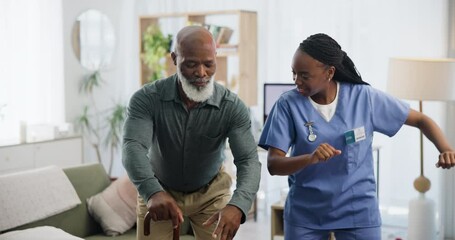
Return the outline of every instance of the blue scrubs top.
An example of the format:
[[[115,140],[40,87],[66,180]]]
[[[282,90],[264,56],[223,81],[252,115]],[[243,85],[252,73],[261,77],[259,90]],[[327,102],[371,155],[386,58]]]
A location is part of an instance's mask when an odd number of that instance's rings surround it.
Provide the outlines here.
[[[398,99],[386,94],[367,85],[340,83],[338,101],[334,115],[328,123],[312,105],[307,97],[303,96],[295,89],[283,93],[272,109],[267,119],[259,141],[259,146],[267,150],[270,146],[286,152],[290,149],[290,155],[295,156],[312,153],[322,143],[328,143],[343,153],[325,162],[311,165],[292,174],[288,178],[290,189],[285,206],[284,217],[289,224],[315,229],[335,229],[380,226],[381,222],[378,204],[376,196],[372,148],[373,132],[379,132],[389,136],[396,134],[406,120],[410,110],[409,105]],[[365,139],[352,143],[347,143],[345,133],[362,127],[365,131]],[[313,133],[318,136],[314,142],[308,141],[309,131],[308,122],[313,122],[312,127]]]

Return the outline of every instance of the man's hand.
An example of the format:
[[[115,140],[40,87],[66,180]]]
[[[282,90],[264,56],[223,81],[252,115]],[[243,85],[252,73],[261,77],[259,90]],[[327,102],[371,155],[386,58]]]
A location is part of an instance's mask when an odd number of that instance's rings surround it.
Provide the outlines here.
[[[209,226],[215,223],[216,227],[212,235],[213,238],[218,238],[216,237],[221,236],[220,240],[229,240],[233,239],[236,233],[240,226],[241,219],[243,214],[241,210],[235,206],[229,204],[220,211],[211,216],[207,221],[202,224],[205,226]]]
[[[174,199],[166,192],[157,192],[150,197],[147,203],[147,207],[150,215],[153,221],[172,220],[173,227],[176,228],[183,222],[183,215],[180,209],[177,205]]]

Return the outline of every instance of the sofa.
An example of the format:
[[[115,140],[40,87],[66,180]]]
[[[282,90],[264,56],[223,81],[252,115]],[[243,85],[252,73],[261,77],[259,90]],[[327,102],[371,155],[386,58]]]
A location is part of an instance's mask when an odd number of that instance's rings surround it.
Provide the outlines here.
[[[30,223],[1,232],[2,234],[16,230],[22,230],[29,229],[41,226],[51,226],[62,230],[72,235],[88,240],[92,240],[111,239],[112,237],[105,235],[102,228],[98,222],[90,215],[87,204],[87,199],[102,192],[111,184],[111,180],[101,164],[96,163],[92,164],[88,164],[62,169],[75,189],[77,194],[82,203],[71,209],[38,221]],[[180,239],[185,240],[189,240],[194,239],[190,225],[189,220],[186,219],[180,229]],[[114,237],[117,240],[131,240],[136,239],[136,228],[134,227],[123,234]]]

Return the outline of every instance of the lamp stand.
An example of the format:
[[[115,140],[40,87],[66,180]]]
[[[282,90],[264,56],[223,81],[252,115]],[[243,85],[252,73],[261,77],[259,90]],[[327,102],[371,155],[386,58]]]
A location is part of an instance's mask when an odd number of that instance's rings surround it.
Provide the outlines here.
[[[427,192],[430,188],[431,184],[430,180],[424,176],[424,166],[423,155],[424,157],[423,150],[423,133],[424,132],[420,131],[420,176],[414,180],[414,187],[418,192],[423,193]],[[422,100],[419,100],[419,110],[422,114]]]
[[[424,176],[423,151],[423,133],[424,132],[420,131],[420,176],[414,180],[414,187],[419,193],[419,195],[416,199],[412,199],[409,204],[408,225],[408,239],[417,240],[431,240],[436,239],[436,230],[435,207],[435,203],[430,199],[425,197],[425,193],[430,189],[431,183],[429,179]],[[420,99],[419,104],[419,110],[422,114],[422,102]]]

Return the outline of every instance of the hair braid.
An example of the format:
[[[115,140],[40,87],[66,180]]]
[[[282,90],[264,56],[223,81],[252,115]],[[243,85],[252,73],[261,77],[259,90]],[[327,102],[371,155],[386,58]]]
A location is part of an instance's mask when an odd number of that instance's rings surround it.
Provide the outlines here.
[[[305,52],[315,59],[326,65],[334,66],[336,70],[335,69],[334,79],[341,82],[347,82],[357,84],[369,84],[364,82],[354,63],[341,48],[341,47],[334,39],[327,35],[322,33],[318,33],[310,36],[302,42],[299,46],[299,50]]]

